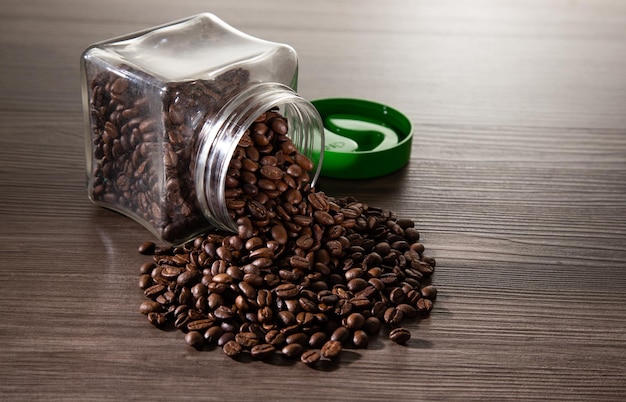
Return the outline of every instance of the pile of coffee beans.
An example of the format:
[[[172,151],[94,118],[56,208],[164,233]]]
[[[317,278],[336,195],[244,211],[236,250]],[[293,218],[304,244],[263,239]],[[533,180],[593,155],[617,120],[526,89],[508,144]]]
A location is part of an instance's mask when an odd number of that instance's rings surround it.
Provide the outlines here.
[[[226,183],[227,204],[239,233],[211,232],[177,247],[159,246],[150,241],[141,245],[138,252],[153,256],[152,260],[142,265],[139,284],[148,300],[141,304],[140,310],[153,325],[161,328],[174,327],[185,333],[186,343],[197,349],[220,347],[229,357],[248,356],[254,359],[266,359],[277,354],[313,365],[320,361],[337,359],[344,348],[367,348],[370,339],[385,330],[392,341],[405,345],[412,334],[402,326],[406,319],[415,319],[430,313],[437,291],[430,281],[436,261],[426,255],[413,221],[363,203],[352,197],[336,198],[310,187],[309,173],[313,167],[311,161],[298,152],[287,135],[287,121],[275,111],[269,111],[258,118],[241,140],[232,159]]]
[[[158,236],[168,242],[176,244],[207,227],[208,223],[197,204],[194,179],[196,140],[204,122],[215,114],[232,93],[249,82],[249,71],[240,68],[229,71],[211,80],[198,80],[170,83],[163,90],[146,74],[127,66],[120,66],[115,70],[105,70],[96,74],[90,83],[90,106],[92,139],[91,198],[98,203],[130,215],[152,227]]]

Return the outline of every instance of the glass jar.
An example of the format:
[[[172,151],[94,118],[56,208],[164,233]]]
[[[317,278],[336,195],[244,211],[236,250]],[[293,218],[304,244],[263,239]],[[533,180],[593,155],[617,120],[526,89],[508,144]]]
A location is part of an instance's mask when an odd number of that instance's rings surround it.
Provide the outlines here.
[[[212,14],[201,14],[184,20],[92,45],[82,54],[81,67],[86,134],[86,151],[88,194],[93,202],[121,213],[144,225],[160,240],[172,244],[180,244],[212,228],[233,231],[237,230],[226,205],[225,190],[230,163],[238,143],[255,120],[269,110],[275,110],[286,119],[290,138],[300,153],[315,163],[310,175],[310,185],[314,185],[320,170],[324,138],[323,124],[315,107],[296,93],[298,65],[296,52],[289,46],[257,39],[234,29]]]

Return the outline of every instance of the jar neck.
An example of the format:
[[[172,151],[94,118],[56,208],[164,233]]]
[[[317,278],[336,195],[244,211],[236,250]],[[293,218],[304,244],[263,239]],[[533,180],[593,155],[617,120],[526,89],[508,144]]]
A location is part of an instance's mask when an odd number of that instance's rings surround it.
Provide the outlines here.
[[[321,167],[324,145],[324,129],[320,115],[312,104],[297,94],[290,87],[277,83],[256,83],[248,86],[233,96],[220,110],[216,115],[205,123],[198,136],[199,145],[196,157],[196,166],[194,176],[196,193],[199,207],[211,225],[218,229],[237,232],[237,225],[232,219],[226,206],[225,189],[229,166],[239,141],[258,117],[270,109],[278,108],[279,112],[287,119],[289,130],[288,135],[300,153],[315,162],[315,168],[310,174],[312,187],[316,183]]]

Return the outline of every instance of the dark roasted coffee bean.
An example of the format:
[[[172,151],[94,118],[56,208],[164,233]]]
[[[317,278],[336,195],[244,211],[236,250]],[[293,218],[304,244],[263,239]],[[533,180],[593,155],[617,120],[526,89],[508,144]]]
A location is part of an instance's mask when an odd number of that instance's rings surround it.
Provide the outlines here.
[[[149,312],[147,315],[148,317],[149,322],[153,325],[157,327],[161,327],[165,325],[167,323],[167,319],[164,313]]]
[[[406,344],[409,340],[411,337],[411,333],[407,330],[405,328],[399,327],[398,328],[394,328],[389,334],[389,339],[399,344]]]
[[[342,349],[342,342],[335,340],[328,340],[322,347],[320,352],[323,357],[330,359],[334,359],[338,357],[341,353]]]
[[[417,315],[417,309],[409,304],[404,303],[402,304],[398,304],[396,308],[402,312],[403,313],[403,317],[410,318],[415,318]]]
[[[201,274],[199,271],[195,270],[191,269],[193,270],[187,270],[181,273],[176,277],[176,281],[179,285],[184,286],[190,286],[195,284],[201,278]]]
[[[315,210],[322,211],[329,211],[330,207],[329,203],[328,198],[323,192],[312,192],[307,195],[307,198],[310,204]]]
[[[369,338],[367,334],[364,330],[356,330],[353,334],[352,342],[356,348],[365,348],[367,347],[369,342]]]
[[[404,315],[401,310],[398,309],[394,307],[390,307],[385,310],[384,315],[385,316],[383,316],[386,323],[394,327],[399,326],[402,321],[404,317]]]
[[[291,266],[295,269],[304,269],[308,270],[310,267],[310,262],[307,258],[295,255],[289,259],[289,261]]]
[[[259,339],[257,335],[253,332],[240,332],[235,335],[235,341],[245,348],[250,348],[255,345],[259,344]]]
[[[436,265],[436,261],[434,258],[426,256],[425,255],[422,259],[422,261],[426,263],[432,267],[434,269]]]
[[[148,241],[141,244],[138,249],[139,253],[146,255],[149,255],[154,253],[156,248],[156,244],[154,242]]]
[[[271,122],[271,128],[276,134],[285,135],[287,134],[288,128],[286,120],[283,118],[273,118]]]
[[[140,267],[140,274],[150,274],[155,267],[156,265],[153,263],[155,262],[149,262],[142,264]]]
[[[300,359],[304,364],[314,366],[312,365],[316,365],[321,358],[321,356],[320,352],[310,349],[312,350],[307,350],[301,353],[300,358]]]
[[[436,298],[437,293],[437,289],[432,285],[429,285],[422,288],[421,291],[422,296],[428,299],[433,300]]]
[[[339,327],[333,331],[330,337],[331,340],[336,341],[343,343],[347,341],[350,337],[350,332],[345,326],[341,326]]]
[[[364,289],[369,285],[367,281],[365,279],[358,277],[360,278],[355,278],[349,281],[348,280],[347,286],[350,291],[354,293],[358,292]]]
[[[389,294],[389,298],[391,302],[397,305],[402,303],[405,299],[406,295],[402,289],[398,287],[391,290]]]
[[[416,306],[418,311],[420,312],[427,313],[431,311],[433,307],[433,303],[430,299],[422,298],[417,301],[417,305]]]
[[[235,315],[234,314],[233,310],[226,306],[222,305],[218,307],[217,307],[214,312],[215,317],[216,317],[223,320],[227,320],[233,317]]]
[[[231,357],[235,357],[239,355],[240,355],[243,350],[243,348],[240,344],[233,340],[229,340],[223,344],[222,348],[224,353],[229,356]]]
[[[267,343],[263,343],[253,346],[250,351],[250,354],[252,358],[261,360],[266,359],[272,356],[276,352],[276,348],[272,345]]]
[[[283,174],[283,170],[275,166],[263,166],[260,170],[261,175],[268,179],[273,180],[279,180],[282,178]]]
[[[231,341],[235,343],[238,343],[234,340],[235,338],[235,333],[231,331],[224,331],[222,335],[218,338],[217,343],[218,346],[222,347],[227,343]],[[242,346],[238,344],[237,344],[240,348]]]
[[[344,319],[344,326],[348,328],[349,329],[354,330],[362,328],[364,326],[366,318],[361,314],[359,313],[352,313]]]
[[[271,237],[280,244],[286,244],[288,240],[288,235],[287,230],[286,230],[284,225],[274,225],[271,230]]]
[[[266,324],[271,324],[273,320],[273,311],[271,307],[270,306],[266,306],[261,308],[257,311],[257,320],[261,323]]]
[[[289,283],[285,284],[283,284],[276,287],[274,291],[278,297],[285,299],[292,299],[298,296],[300,290],[297,285]]]
[[[176,317],[176,318],[174,322],[174,326],[179,329],[184,330],[187,328],[187,324],[191,321],[191,319],[188,314],[181,314]]]
[[[307,172],[312,170],[314,166],[313,162],[304,155],[299,153],[296,153],[294,158],[296,163],[305,171]]]
[[[296,319],[295,315],[291,312],[286,310],[280,310],[278,314],[278,318],[284,327],[288,327],[295,324],[296,323]]]
[[[203,347],[205,340],[201,332],[197,331],[189,331],[185,336],[185,340],[189,346],[191,346],[197,349],[201,349]]]
[[[319,311],[318,308],[317,303],[311,300],[304,298],[300,298],[299,297],[298,302],[301,308],[306,312],[310,313],[314,313]]]
[[[328,340],[328,336],[325,332],[321,331],[312,334],[309,338],[309,346],[313,348],[321,348]]]
[[[206,319],[195,320],[187,323],[187,329],[190,331],[205,331],[209,328],[214,325],[214,320],[210,318],[206,318]]]
[[[218,340],[223,334],[224,332],[220,326],[214,325],[206,330],[204,334],[205,339],[207,343],[212,344],[217,344]]]
[[[310,326],[315,324],[316,320],[316,315],[310,312],[301,311],[297,313],[296,317],[296,321],[300,326],[305,327],[310,327]]]
[[[279,347],[285,344],[286,343],[286,339],[283,333],[282,333],[278,330],[274,329],[269,331],[265,334],[265,341],[275,347]]]
[[[412,268],[420,273],[420,274],[425,275],[430,275],[432,274],[434,270],[432,266],[427,263],[423,261],[417,260],[412,260],[411,263],[411,268]]]
[[[157,313],[162,311],[162,306],[160,303],[153,301],[145,301],[140,305],[140,309],[139,309],[141,313],[146,315],[150,313]]]
[[[154,299],[159,295],[163,293],[166,289],[166,287],[162,284],[156,284],[149,287],[144,290],[144,295],[149,298]]]
[[[292,343],[294,344],[289,344],[284,346],[281,351],[282,354],[288,357],[293,358],[299,358],[305,349],[303,345],[296,343]]]
[[[297,333],[291,334],[287,336],[285,340],[287,344],[298,343],[303,345],[304,346],[308,345],[309,341],[309,337],[304,333],[303,332],[299,332]]]
[[[315,221],[321,225],[326,226],[330,226],[334,224],[334,220],[332,216],[327,212],[322,210],[316,210],[313,215],[315,219]]]
[[[409,228],[405,229],[405,235],[408,241],[412,242],[416,242],[420,240],[420,234],[418,230],[414,228]]]

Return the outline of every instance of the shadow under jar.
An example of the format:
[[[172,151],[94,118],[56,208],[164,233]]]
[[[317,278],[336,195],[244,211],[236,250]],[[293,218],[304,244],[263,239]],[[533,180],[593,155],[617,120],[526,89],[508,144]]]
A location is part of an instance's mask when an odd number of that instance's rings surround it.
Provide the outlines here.
[[[271,110],[283,117],[289,128],[288,136],[300,153],[314,162],[309,185],[314,186],[320,169],[324,145],[323,123],[315,107],[296,93],[298,66],[296,51],[287,45],[257,39],[234,29],[212,14],[202,14],[187,19],[92,45],[82,54],[83,97],[86,131],[86,151],[88,194],[93,202],[126,215],[145,226],[161,241],[172,244],[181,244],[199,234],[212,229],[236,231],[237,227],[228,211],[225,194],[230,164],[237,145],[258,118]]]

